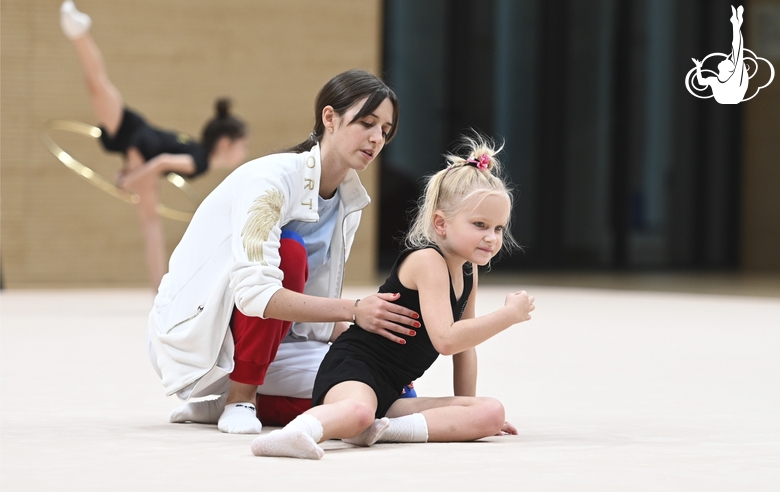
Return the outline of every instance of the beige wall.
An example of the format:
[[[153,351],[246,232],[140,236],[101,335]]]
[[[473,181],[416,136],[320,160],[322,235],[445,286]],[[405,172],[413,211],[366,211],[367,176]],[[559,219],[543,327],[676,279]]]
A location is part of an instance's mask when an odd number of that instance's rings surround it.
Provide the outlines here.
[[[314,94],[330,77],[346,69],[360,67],[378,74],[381,50],[381,5],[379,0],[227,0],[220,2],[181,0],[136,0],[132,2],[77,0],[78,7],[93,17],[92,33],[104,53],[109,73],[127,102],[159,126],[199,135],[203,123],[212,115],[214,99],[225,94],[233,98],[235,112],[250,123],[252,158],[302,141],[312,129]],[[0,160],[2,183],[2,272],[5,288],[143,286],[147,283],[139,228],[133,207],[101,192],[63,166],[43,146],[38,135],[45,120],[56,118],[94,122],[75,52],[60,31],[58,19],[59,0],[1,0],[2,79]],[[348,281],[374,283],[377,204],[368,208],[347,271]],[[112,178],[121,161],[103,153],[90,138],[57,133],[54,137],[74,156]],[[165,220],[166,238],[169,253],[182,235],[186,224]],[[361,176],[378,204],[377,166]],[[216,172],[194,184],[204,195],[224,175]],[[168,200],[180,199],[171,188]]]

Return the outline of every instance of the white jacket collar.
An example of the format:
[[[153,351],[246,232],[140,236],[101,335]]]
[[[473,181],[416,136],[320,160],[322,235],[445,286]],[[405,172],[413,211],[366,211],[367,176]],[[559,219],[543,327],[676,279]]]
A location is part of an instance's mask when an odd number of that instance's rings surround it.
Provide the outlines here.
[[[293,212],[295,220],[309,220],[318,213],[318,196],[321,178],[321,156],[319,144],[315,144],[310,151],[300,154],[301,158],[299,164],[303,180],[302,184],[301,205]],[[365,208],[371,201],[370,197],[360,181],[358,174],[355,170],[350,169],[344,179],[339,186],[339,195],[346,214]]]

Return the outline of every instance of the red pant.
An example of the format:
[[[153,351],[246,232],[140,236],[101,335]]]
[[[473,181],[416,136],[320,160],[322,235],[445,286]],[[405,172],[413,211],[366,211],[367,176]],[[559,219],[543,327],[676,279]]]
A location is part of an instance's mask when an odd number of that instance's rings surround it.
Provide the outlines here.
[[[296,417],[311,408],[311,399],[306,399],[289,397],[262,395],[258,394],[256,400],[256,415],[263,425],[270,426],[283,426],[289,423]]]
[[[275,357],[280,343],[289,330],[292,322],[246,316],[235,307],[230,323],[235,345],[234,359],[235,367],[229,379],[240,383],[261,385],[264,381],[268,367]],[[302,294],[308,275],[308,259],[303,240],[296,234],[283,233],[280,243],[280,268],[284,274],[283,287]],[[257,416],[264,425],[283,426],[311,407],[311,399],[276,396],[257,395],[256,402]]]
[[[229,378],[233,381],[246,384],[261,385],[264,381],[268,367],[275,357],[282,339],[288,332],[292,322],[273,319],[264,319],[257,317],[248,317],[235,308],[230,323],[235,347],[234,357],[235,367]],[[299,235],[293,233],[295,237],[287,237],[291,233],[284,233],[280,242],[280,268],[284,274],[282,285],[289,290],[302,293],[308,276],[308,262],[306,250],[302,240]]]

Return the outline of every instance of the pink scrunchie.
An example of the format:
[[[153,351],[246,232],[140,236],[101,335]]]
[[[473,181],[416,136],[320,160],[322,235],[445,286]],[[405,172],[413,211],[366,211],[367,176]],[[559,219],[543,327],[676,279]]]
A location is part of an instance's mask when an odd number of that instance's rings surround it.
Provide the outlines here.
[[[490,157],[484,152],[478,160],[473,157],[469,158],[466,162],[471,164],[475,167],[480,170],[487,170],[490,162]]]

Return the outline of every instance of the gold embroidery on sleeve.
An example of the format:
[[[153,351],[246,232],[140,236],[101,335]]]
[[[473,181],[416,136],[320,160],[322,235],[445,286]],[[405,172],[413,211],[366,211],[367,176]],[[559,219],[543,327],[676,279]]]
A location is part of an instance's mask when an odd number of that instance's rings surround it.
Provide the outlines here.
[[[249,216],[242,231],[243,242],[243,246],[250,261],[260,262],[263,266],[268,264],[264,259],[263,248],[264,244],[267,240],[273,227],[277,224],[279,220],[284,199],[283,194],[277,190],[268,190],[266,193],[255,199],[248,212]]]

